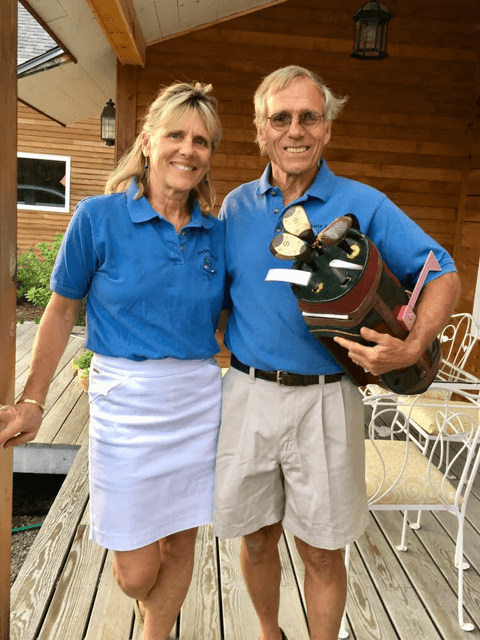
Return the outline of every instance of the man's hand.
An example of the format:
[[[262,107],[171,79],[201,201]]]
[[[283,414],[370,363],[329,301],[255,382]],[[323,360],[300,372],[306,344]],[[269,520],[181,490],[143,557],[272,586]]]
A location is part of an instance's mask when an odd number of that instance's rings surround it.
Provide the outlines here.
[[[417,362],[421,354],[418,354],[411,349],[409,343],[396,338],[388,334],[380,333],[366,327],[362,327],[360,331],[361,336],[367,341],[374,344],[371,346],[366,346],[362,345],[357,342],[338,337],[334,338],[335,342],[348,350],[348,354],[352,361],[362,367],[366,370],[377,376],[392,370],[403,369]]]
[[[366,327],[360,329],[360,335],[374,346],[364,346],[352,341],[337,337],[333,339],[343,347],[347,349],[349,357],[356,363],[373,374],[378,376],[389,371],[403,369],[416,363],[448,322],[460,296],[461,290],[460,281],[457,272],[449,272],[426,284],[420,296],[416,311],[417,317],[413,328],[404,341],[397,339],[390,335],[379,333]]]
[[[20,445],[32,440],[36,437],[39,428],[42,420],[42,412],[39,406],[25,403],[14,405],[0,405],[0,447],[7,448]]]

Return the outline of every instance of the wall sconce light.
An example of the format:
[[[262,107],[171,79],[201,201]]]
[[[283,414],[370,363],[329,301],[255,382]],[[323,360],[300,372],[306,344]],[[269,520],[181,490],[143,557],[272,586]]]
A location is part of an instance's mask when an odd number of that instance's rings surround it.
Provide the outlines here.
[[[351,58],[364,59],[382,59],[387,57],[388,24],[393,16],[392,12],[384,5],[376,0],[373,0],[364,5],[355,15],[353,18],[356,24],[354,48],[351,54]]]
[[[115,105],[111,99],[107,103],[102,112],[101,117],[101,139],[104,140],[107,146],[113,146],[115,143],[115,113],[116,115]]]

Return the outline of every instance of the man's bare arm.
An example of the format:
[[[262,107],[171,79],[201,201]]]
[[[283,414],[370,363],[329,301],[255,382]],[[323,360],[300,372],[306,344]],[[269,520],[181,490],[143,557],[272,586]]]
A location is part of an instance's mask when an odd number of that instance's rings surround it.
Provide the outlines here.
[[[375,345],[367,347],[352,341],[341,338],[335,338],[336,342],[348,350],[350,358],[375,375],[380,375],[388,371],[405,368],[417,362],[427,348],[448,322],[458,302],[461,292],[460,280],[456,272],[451,272],[443,275],[425,285],[415,310],[417,318],[414,326],[404,342],[388,334],[382,334],[365,327],[360,330],[363,338]]]

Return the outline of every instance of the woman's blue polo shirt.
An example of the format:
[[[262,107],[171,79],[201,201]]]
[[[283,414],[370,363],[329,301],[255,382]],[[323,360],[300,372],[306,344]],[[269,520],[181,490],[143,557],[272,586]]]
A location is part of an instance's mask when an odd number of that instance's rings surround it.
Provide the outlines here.
[[[87,198],[78,205],[66,233],[51,276],[51,290],[67,298],[82,299],[87,295],[87,336],[86,347],[99,354],[136,360],[172,358],[185,359],[211,358],[219,350],[215,335],[224,295],[225,266],[224,247],[224,223],[211,216],[204,216],[197,202],[191,216],[191,220],[178,234],[173,225],[153,209],[145,197],[135,200],[136,186],[133,180],[125,193]]]

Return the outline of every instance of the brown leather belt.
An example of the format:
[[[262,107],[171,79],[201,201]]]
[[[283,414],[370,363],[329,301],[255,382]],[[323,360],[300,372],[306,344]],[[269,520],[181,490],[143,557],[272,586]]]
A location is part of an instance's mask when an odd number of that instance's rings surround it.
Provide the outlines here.
[[[296,374],[284,371],[265,371],[258,369],[254,369],[254,374],[256,378],[274,382],[286,386],[304,386],[318,384],[324,381],[324,384],[340,381],[345,374],[341,372],[333,374],[319,375],[308,375]],[[231,366],[245,373],[250,374],[250,367],[242,363],[232,353],[231,360]]]

